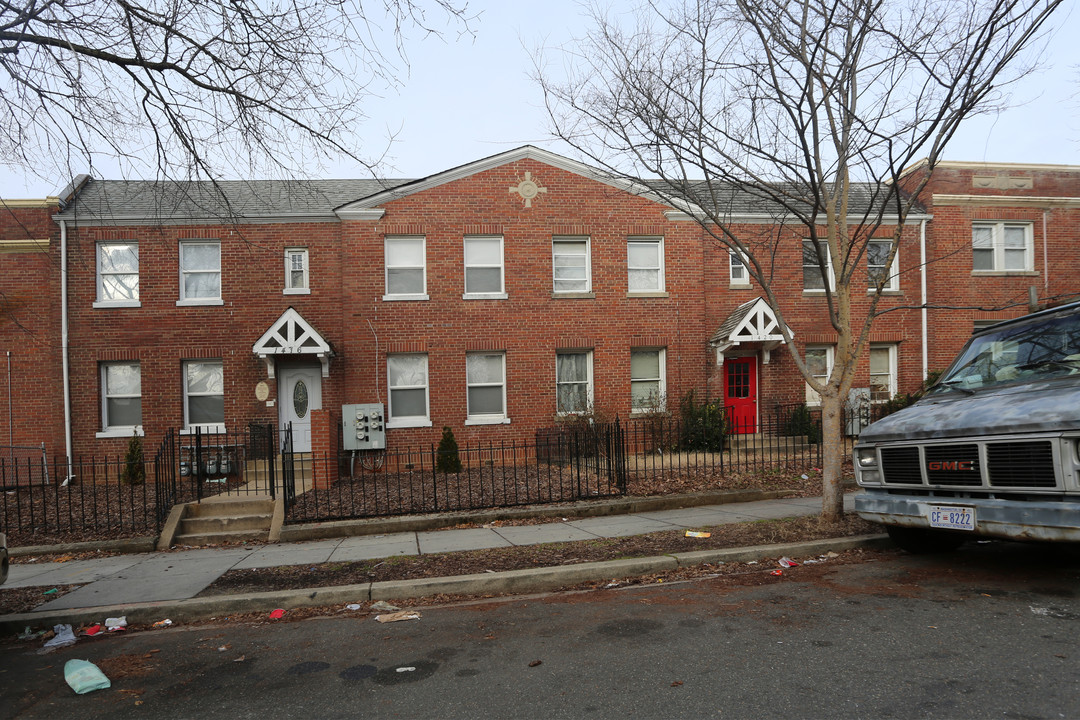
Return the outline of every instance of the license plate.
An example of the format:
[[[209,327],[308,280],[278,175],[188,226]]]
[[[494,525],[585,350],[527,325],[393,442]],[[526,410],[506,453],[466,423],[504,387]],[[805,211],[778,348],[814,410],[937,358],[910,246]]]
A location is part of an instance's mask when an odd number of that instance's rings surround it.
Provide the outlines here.
[[[975,531],[975,508],[964,506],[931,505],[926,507],[930,527],[946,529],[971,531]]]

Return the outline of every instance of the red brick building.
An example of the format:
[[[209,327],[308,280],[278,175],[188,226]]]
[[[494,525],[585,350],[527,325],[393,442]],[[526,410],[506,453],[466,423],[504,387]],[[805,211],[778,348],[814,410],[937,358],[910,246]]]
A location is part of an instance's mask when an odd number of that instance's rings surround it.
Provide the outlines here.
[[[225,182],[225,201],[196,184],[174,185],[82,179],[67,196],[49,203],[6,203],[0,249],[17,273],[7,283],[1,337],[12,357],[8,401],[0,410],[0,432],[14,445],[46,443],[50,454],[64,454],[68,423],[73,454],[120,453],[136,430],[154,444],[168,429],[241,430],[254,421],[295,423],[298,449],[308,447],[310,411],[322,407],[338,418],[344,403],[384,403],[389,447],[434,442],[448,425],[463,444],[527,437],[566,414],[584,411],[627,417],[645,408],[673,404],[692,388],[699,398],[721,398],[753,420],[778,403],[813,402],[743,266],[707,237],[695,221],[650,193],[548,152],[527,146],[416,181]],[[1080,225],[1080,167],[940,164],[920,200],[924,212],[909,216],[895,265],[866,267],[867,282],[885,272],[890,279],[858,386],[870,388],[875,401],[918,387],[927,370],[942,370],[976,323],[1024,314],[1032,285],[1042,303],[1080,293],[1076,240]],[[803,267],[803,240],[795,230],[776,257],[777,287],[798,351],[827,374],[836,335],[823,319],[822,279]],[[752,233],[764,229],[762,216],[751,208],[731,219]]]

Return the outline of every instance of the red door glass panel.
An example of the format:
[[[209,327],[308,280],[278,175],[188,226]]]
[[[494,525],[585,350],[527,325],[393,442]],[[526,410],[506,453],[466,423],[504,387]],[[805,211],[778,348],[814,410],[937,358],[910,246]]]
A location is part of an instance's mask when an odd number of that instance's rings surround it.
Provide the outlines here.
[[[729,410],[730,432],[737,434],[757,433],[757,398],[756,357],[734,358],[725,360],[726,384],[726,404]]]

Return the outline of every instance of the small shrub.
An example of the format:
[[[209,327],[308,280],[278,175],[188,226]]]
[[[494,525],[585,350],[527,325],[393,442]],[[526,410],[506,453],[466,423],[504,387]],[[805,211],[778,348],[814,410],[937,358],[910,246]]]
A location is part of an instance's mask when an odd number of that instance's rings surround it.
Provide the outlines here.
[[[444,426],[442,437],[437,448],[436,469],[440,473],[456,474],[461,472],[463,468],[460,458],[458,445],[452,431],[449,427]]]
[[[800,405],[794,409],[784,421],[781,434],[789,436],[805,436],[810,444],[820,444],[822,433],[820,424],[806,405]]]
[[[122,484],[135,485],[143,484],[146,479],[144,459],[142,442],[138,434],[134,433],[129,443],[120,477]]]
[[[721,398],[698,404],[692,388],[683,397],[680,402],[681,435],[680,444],[682,450],[701,450],[713,452],[723,451],[727,432],[726,411]]]

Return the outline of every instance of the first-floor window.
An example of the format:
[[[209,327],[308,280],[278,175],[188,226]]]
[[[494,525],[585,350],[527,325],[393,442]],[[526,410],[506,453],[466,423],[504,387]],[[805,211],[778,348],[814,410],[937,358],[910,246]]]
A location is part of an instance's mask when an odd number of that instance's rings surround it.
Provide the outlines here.
[[[870,348],[869,362],[870,368],[870,398],[872,403],[883,403],[893,398],[896,393],[897,379],[897,349],[895,345],[875,345]]]
[[[500,422],[506,417],[505,404],[505,355],[501,353],[477,353],[467,355],[466,360],[467,390],[467,416],[470,421],[479,422]]]
[[[663,408],[666,390],[665,385],[665,351],[661,349],[632,349],[631,354],[631,385],[632,411],[642,411]]]
[[[815,380],[823,384],[827,382],[832,369],[833,361],[833,346],[823,346],[821,347],[808,347],[805,352],[805,360],[808,370]],[[806,388],[806,404],[811,405],[820,405],[820,394],[807,383]]]
[[[184,362],[184,393],[185,427],[189,429],[199,427],[209,430],[222,431],[224,424],[224,396],[223,365],[221,360],[193,360]]]
[[[387,367],[389,394],[389,424],[399,426],[425,426],[430,425],[428,405],[428,355],[423,353],[389,355],[387,359]]]
[[[101,364],[102,400],[102,425],[104,430],[125,430],[133,432],[142,425],[141,408],[141,375],[139,362]]]
[[[592,351],[580,351],[578,352],[558,352],[556,358],[557,413],[586,413],[592,405]]]

